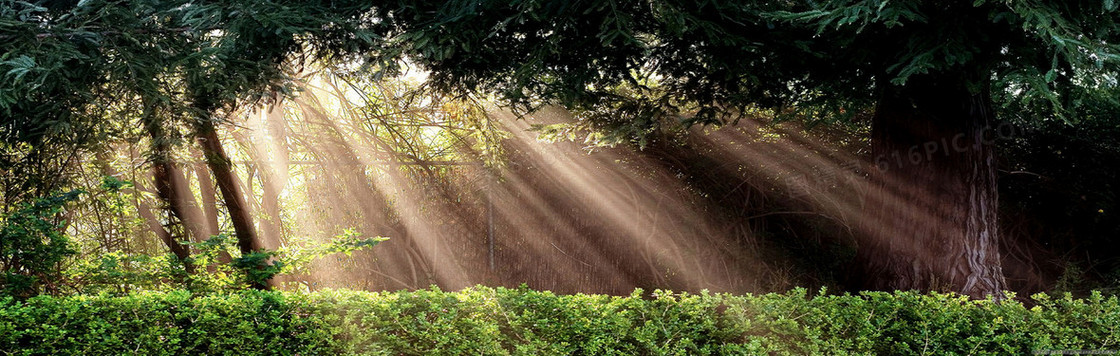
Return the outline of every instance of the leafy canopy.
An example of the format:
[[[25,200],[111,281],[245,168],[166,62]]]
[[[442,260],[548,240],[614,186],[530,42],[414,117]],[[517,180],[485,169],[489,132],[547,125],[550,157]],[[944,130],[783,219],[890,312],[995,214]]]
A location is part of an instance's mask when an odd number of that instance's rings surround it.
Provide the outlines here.
[[[843,117],[874,104],[876,92],[888,86],[905,86],[913,76],[960,75],[978,89],[990,84],[1003,104],[1014,102],[1059,114],[1077,109],[1084,93],[1104,98],[1115,89],[1119,57],[1116,3],[1109,1],[795,1],[610,1],[578,2],[535,0],[497,1],[390,1],[373,4],[356,1],[222,1],[205,3],[145,0],[116,2],[94,0],[50,7],[8,0],[0,8],[0,31],[11,46],[0,58],[0,110],[5,116],[4,139],[10,143],[32,140],[50,127],[69,122],[100,94],[127,92],[166,102],[189,103],[208,111],[284,88],[286,59],[296,56],[360,62],[391,73],[404,58],[432,71],[431,78],[439,89],[494,92],[521,108],[556,102],[577,108],[620,107],[636,98],[641,100],[639,120],[661,113],[681,113],[694,122],[723,122],[756,107],[797,111],[816,117]],[[186,93],[171,93],[159,85],[187,85]],[[14,117],[33,118],[16,127]],[[623,86],[633,94],[618,95]]]
[[[519,1],[404,1],[375,9],[375,18],[388,20],[394,30],[387,34],[382,57],[404,56],[434,72],[432,78],[446,90],[482,90],[500,93],[511,102],[528,107],[550,101],[577,107],[619,106],[618,101],[636,97],[655,109],[647,112],[680,112],[695,122],[723,122],[755,107],[791,110],[817,118],[843,118],[873,104],[880,89],[905,86],[916,76],[965,78],[976,92],[990,85],[1003,104],[1033,107],[1059,116],[1077,109],[1086,93],[1113,101],[1120,53],[1115,2],[1079,1],[696,1],[614,1],[582,2],[523,0]],[[619,97],[619,87],[640,88],[644,95]]]

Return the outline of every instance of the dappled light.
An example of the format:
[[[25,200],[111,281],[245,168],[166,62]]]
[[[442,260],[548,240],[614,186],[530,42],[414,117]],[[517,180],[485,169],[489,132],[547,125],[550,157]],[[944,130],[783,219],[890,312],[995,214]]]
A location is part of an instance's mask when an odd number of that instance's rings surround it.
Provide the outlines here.
[[[814,237],[820,245],[852,250],[862,248],[898,251],[912,260],[929,260],[922,246],[900,237],[908,228],[936,229],[947,221],[925,188],[891,180],[892,157],[869,158],[866,141],[843,141],[849,130],[866,130],[855,124],[846,129],[808,129],[798,122],[779,122],[763,114],[721,127],[690,127],[681,142],[651,147],[607,146],[575,137],[543,139],[538,128],[573,124],[585,119],[555,105],[522,116],[477,97],[451,97],[424,90],[423,76],[414,75],[391,81],[374,81],[323,70],[302,74],[295,95],[229,114],[232,129],[220,137],[230,153],[233,174],[245,195],[264,249],[292,250],[326,242],[346,233],[390,238],[377,248],[320,259],[272,282],[279,288],[312,290],[341,287],[372,290],[418,289],[433,285],[452,290],[478,284],[531,287],[567,292],[627,293],[637,287],[698,291],[763,291],[815,282],[812,273],[781,266],[803,257],[788,255],[788,243],[764,231],[776,222],[796,235],[789,219],[802,219],[829,233]],[[215,208],[220,198],[199,152],[180,152],[174,180],[189,208],[178,226],[196,226],[211,235],[231,229],[227,212]],[[109,176],[136,181],[137,192],[150,192],[135,148],[99,156]],[[130,199],[148,224],[166,225],[148,211],[160,204],[149,195],[137,194]],[[96,248],[115,248],[104,227],[74,224],[73,233],[102,237]],[[917,152],[916,160],[939,153],[940,146]],[[930,276],[950,284],[950,276]]]
[[[1113,354],[1120,345],[1120,198],[1120,8],[1115,1],[558,1],[108,1],[0,0],[0,354],[570,355],[851,354]]]
[[[472,112],[441,112],[454,103],[434,104],[438,99],[378,88],[377,93],[354,92],[354,86],[338,84],[339,78],[312,78],[299,96],[284,104],[283,117],[279,108],[255,110],[244,115],[243,129],[232,135],[247,157],[237,169],[252,182],[253,203],[260,208],[257,224],[265,231],[286,231],[280,242],[328,238],[346,227],[391,238],[376,250],[317,263],[303,276],[292,276],[292,283],[314,288],[333,286],[372,289],[421,288],[433,283],[452,290],[479,283],[517,286],[523,282],[533,287],[565,291],[595,291],[624,294],[638,286],[698,290],[760,289],[759,277],[769,273],[764,262],[744,256],[754,236],[729,234],[728,225],[703,212],[705,204],[681,179],[640,152],[625,148],[588,150],[572,142],[545,142],[529,129],[531,124],[571,122],[575,119],[561,109],[549,109],[521,119],[492,105],[470,102],[458,104],[481,106]],[[454,115],[474,114],[490,132],[460,132]],[[287,207],[279,215],[292,217],[284,228],[268,227],[276,220],[270,206]],[[407,136],[396,123],[407,120],[420,129]],[[369,107],[375,103],[417,104],[421,106]],[[479,152],[501,152],[500,163]],[[279,134],[288,139],[283,147],[276,147]],[[414,117],[427,109],[428,121]],[[493,142],[468,141],[493,136]],[[494,143],[500,147],[477,147]]]

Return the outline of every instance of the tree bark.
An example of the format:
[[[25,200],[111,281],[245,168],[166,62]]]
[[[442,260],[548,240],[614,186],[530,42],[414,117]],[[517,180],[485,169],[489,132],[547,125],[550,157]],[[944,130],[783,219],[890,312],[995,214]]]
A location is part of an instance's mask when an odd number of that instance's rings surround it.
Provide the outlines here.
[[[283,102],[267,107],[267,119],[264,125],[267,129],[269,142],[264,143],[271,153],[268,158],[272,163],[261,165],[262,196],[261,201],[261,207],[267,218],[262,224],[268,244],[277,248],[283,243],[283,225],[282,221],[280,196],[285,189],[289,179],[289,152],[287,144],[287,124],[285,120]],[[263,158],[258,150],[257,159]],[[254,148],[259,150],[259,146]]]
[[[192,217],[188,217],[188,210],[186,206],[183,186],[186,182],[182,178],[181,171],[177,170],[171,158],[171,146],[168,135],[159,119],[152,113],[146,113],[143,122],[151,140],[152,152],[151,158],[154,183],[159,197],[166,203],[169,214],[169,224],[177,218],[188,235],[197,235]],[[193,273],[193,266],[190,262],[190,249],[180,241],[181,237],[174,234],[161,235],[157,233],[173,254],[182,262],[187,273]]]
[[[870,191],[868,208],[860,224],[869,240],[863,242],[857,257],[863,270],[864,288],[880,290],[931,290],[954,291],[976,298],[1001,297],[1006,284],[1001,265],[998,239],[996,170],[990,92],[986,84],[969,88],[969,78],[981,78],[972,82],[986,83],[986,76],[943,75],[914,77],[904,86],[884,85],[872,123],[872,151],[876,166],[871,175],[876,186]]]
[[[255,146],[251,139],[242,134],[234,133],[233,137],[239,144],[246,148],[249,154],[250,161],[257,163],[248,167],[249,173],[246,180],[245,188],[249,193],[245,196],[250,199],[256,195],[253,191],[253,176],[260,176],[262,191],[260,195],[260,212],[265,214],[258,219],[262,231],[260,235],[263,246],[270,248],[278,248],[282,241],[282,224],[279,198],[287,182],[287,164],[288,160],[286,150],[277,150],[273,157],[265,157],[262,153],[266,152]],[[276,169],[284,169],[277,175]],[[250,205],[256,205],[254,200]]]
[[[211,177],[209,168],[205,162],[194,164],[195,175],[200,187],[200,192],[202,207],[204,213],[206,232],[211,236],[221,234],[220,230],[215,185]],[[232,260],[232,256],[223,249],[218,251],[217,260],[218,264],[229,264]],[[200,154],[195,158],[201,158],[204,156]],[[216,266],[210,266],[211,270]]]
[[[138,181],[133,183],[136,196],[135,203],[138,213],[153,234],[162,242],[170,248],[174,239],[168,229],[162,225],[150,205],[146,203],[143,197],[140,197],[141,192],[149,191]],[[177,253],[176,257],[180,257]]]
[[[280,204],[279,200],[283,185],[268,166],[262,166],[259,172],[262,184],[261,209],[264,214],[261,224],[264,237],[270,247],[277,248],[281,245],[282,239],[282,226]]]
[[[194,167],[195,175],[200,187],[200,193],[202,206],[204,214],[206,230],[208,234],[212,236],[220,233],[217,205],[216,194],[213,180],[211,179],[209,169],[205,163],[196,163]]]
[[[222,146],[213,124],[208,118],[202,118],[196,126],[197,139],[204,154],[206,162],[212,172],[228,211],[234,230],[240,252],[245,255],[262,250],[263,246],[253,225],[252,215],[238,184],[237,179],[232,170],[231,164]],[[265,283],[254,283],[252,287],[258,289],[269,289],[269,285]]]

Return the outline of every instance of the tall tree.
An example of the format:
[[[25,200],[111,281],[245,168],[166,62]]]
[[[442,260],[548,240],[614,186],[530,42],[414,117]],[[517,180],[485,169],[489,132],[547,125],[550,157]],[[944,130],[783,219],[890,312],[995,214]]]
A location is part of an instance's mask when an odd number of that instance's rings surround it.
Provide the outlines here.
[[[1116,2],[1038,0],[961,2],[944,0],[753,1],[725,0],[690,2],[672,0],[564,1],[555,0],[479,1],[261,1],[167,2],[143,0],[119,2],[93,1],[75,2],[0,1],[0,35],[10,46],[0,58],[0,110],[4,148],[42,150],[43,142],[64,142],[77,127],[104,127],[105,117],[89,114],[91,104],[121,92],[167,104],[203,140],[210,143],[223,115],[273,92],[286,93],[285,66],[293,55],[361,61],[390,71],[405,58],[428,69],[436,89],[489,91],[525,108],[552,102],[582,109],[617,108],[630,112],[601,124],[640,138],[665,118],[683,116],[692,123],[727,123],[759,108],[822,120],[843,119],[862,112],[873,112],[872,156],[880,169],[871,176],[879,187],[869,200],[876,203],[863,217],[866,238],[860,248],[870,288],[929,289],[944,286],[980,298],[1006,288],[999,263],[995,157],[985,130],[993,121],[993,107],[1012,104],[1039,109],[1042,116],[1062,118],[1082,104],[1082,96],[1115,93],[1120,56]],[[220,187],[229,166],[216,147],[209,147],[208,157]],[[176,89],[126,84],[153,79]],[[616,95],[622,86],[642,93],[636,97]],[[251,239],[251,225],[243,224],[238,239]],[[228,208],[238,193],[222,189]]]
[[[189,128],[202,148],[228,208],[241,251],[248,255],[261,247],[216,132],[221,118],[241,105],[251,105],[265,93],[283,91],[285,58],[301,50],[293,36],[314,29],[321,33],[327,21],[319,4],[280,4],[268,2],[214,2],[198,4],[187,1],[91,1],[76,2],[36,1],[0,1],[0,37],[6,45],[0,59],[0,118],[0,149],[16,149],[35,162],[10,162],[14,166],[43,173],[28,176],[50,178],[50,183],[21,180],[36,190],[31,197],[47,195],[65,182],[67,156],[79,154],[78,149],[106,143],[94,135],[114,126],[111,117],[139,119],[151,138],[158,192],[169,204],[175,217],[185,222],[192,235],[200,238],[208,235],[200,213],[186,203],[193,198],[182,172],[172,160],[171,128]],[[176,255],[183,258],[190,253],[178,239],[164,239]],[[4,199],[29,199],[5,193]],[[49,158],[36,158],[54,152]]]
[[[871,175],[877,187],[871,197],[872,207],[863,214],[864,237],[859,248],[866,287],[880,289],[949,289],[977,297],[998,294],[1006,287],[1000,262],[995,159],[991,143],[994,106],[1024,101],[1045,109],[1044,116],[1062,117],[1079,103],[1072,87],[1115,88],[1120,54],[1115,2],[1077,1],[892,1],[870,0],[783,2],[739,1],[614,1],[584,2],[527,0],[519,1],[402,1],[375,9],[373,19],[390,25],[373,57],[386,64],[402,55],[432,71],[431,79],[444,90],[480,90],[501,93],[509,102],[531,108],[542,103],[557,103],[579,108],[634,107],[629,119],[604,124],[637,135],[651,131],[661,117],[686,116],[687,122],[714,123],[733,121],[757,107],[819,120],[845,119],[861,112],[873,112],[872,155],[879,169]],[[636,100],[614,94],[619,87],[635,88],[645,96]]]

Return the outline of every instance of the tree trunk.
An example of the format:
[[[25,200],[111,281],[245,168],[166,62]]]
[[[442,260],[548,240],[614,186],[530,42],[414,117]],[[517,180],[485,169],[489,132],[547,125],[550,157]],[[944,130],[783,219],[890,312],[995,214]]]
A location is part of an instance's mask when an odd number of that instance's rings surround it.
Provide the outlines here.
[[[207,230],[203,213],[195,198],[194,193],[190,187],[190,181],[185,170],[178,165],[170,164],[172,188],[176,191],[175,195],[182,215],[182,222],[186,227],[190,233],[191,241],[197,243],[204,241],[212,235]]]
[[[254,195],[253,188],[253,176],[259,176],[262,188],[259,207],[264,215],[258,220],[262,231],[260,235],[263,246],[270,248],[277,248],[281,245],[282,237],[282,224],[279,198],[287,181],[287,150],[275,150],[272,158],[264,156],[268,151],[255,146],[253,141],[245,135],[238,133],[233,133],[233,139],[248,150],[250,161],[257,163],[248,167],[249,172],[246,181],[247,198],[252,199]],[[284,170],[278,174],[275,170]],[[255,205],[255,201],[249,204]]]
[[[138,213],[153,234],[162,242],[169,247],[171,246],[170,241],[174,240],[171,233],[162,225],[150,205],[145,202],[144,198],[140,196],[142,192],[149,192],[140,181],[134,181],[135,199],[135,203]]]
[[[911,78],[906,86],[884,85],[873,120],[872,150],[876,168],[871,172],[876,187],[871,190],[867,211],[861,223],[869,239],[863,242],[858,257],[863,269],[864,288],[882,290],[931,290],[954,291],[977,298],[993,295],[999,299],[1006,285],[1001,266],[998,240],[996,171],[990,93],[987,86],[969,88],[964,76],[923,76]]]
[[[194,229],[192,218],[187,215],[189,210],[186,206],[183,186],[185,182],[182,178],[181,171],[177,170],[171,158],[171,147],[168,136],[162,125],[161,121],[153,113],[146,113],[144,119],[144,125],[151,139],[152,153],[153,176],[158,196],[166,203],[169,214],[169,223],[177,218],[182,225],[187,234],[193,236],[200,232]],[[193,266],[189,261],[190,253],[189,248],[180,241],[180,237],[173,234],[161,235],[157,233],[170,250],[184,265],[185,270],[189,274],[193,272]]]
[[[237,240],[239,249],[243,256],[263,249],[253,224],[252,215],[240,190],[237,179],[232,170],[230,162],[222,146],[213,124],[208,118],[203,118],[196,126],[197,139],[204,154],[206,161],[212,172],[228,211]],[[257,289],[269,289],[268,284],[254,283],[253,287]]]
[[[206,231],[211,236],[217,235],[221,233],[219,223],[216,193],[213,180],[211,179],[210,170],[205,162],[195,163],[194,168],[196,178],[200,187],[200,192],[202,207],[204,214]],[[223,249],[218,251],[217,260],[218,264],[229,264],[232,260],[231,255]],[[197,158],[203,159],[204,155],[198,154]],[[208,268],[214,269],[215,265]]]
[[[287,125],[284,115],[283,103],[279,102],[266,108],[267,120],[263,126],[267,127],[268,138],[267,143],[263,143],[272,154],[266,157],[259,151],[260,147],[253,147],[257,152],[256,159],[266,158],[271,162],[261,165],[261,173],[262,189],[261,206],[266,218],[262,225],[265,233],[266,242],[271,246],[280,247],[283,241],[283,228],[280,197],[286,186],[290,177],[288,162],[289,162],[289,152],[287,144]]]
[[[173,178],[176,172],[173,166],[170,162],[156,162],[153,167],[153,175],[158,195],[166,204],[172,219],[178,219],[187,235],[196,236],[195,230],[191,228],[190,220],[187,216],[180,190],[176,188],[176,180]],[[182,243],[178,237],[171,236],[172,238],[164,241],[170,249],[187,267],[189,274],[193,268],[187,262],[190,254],[189,249]]]
[[[211,179],[209,169],[205,163],[196,163],[194,167],[195,175],[200,187],[200,192],[202,207],[204,214],[206,230],[209,235],[216,235],[220,233],[217,205],[216,194],[213,180]]]
[[[276,174],[272,172],[269,166],[262,166],[259,172],[262,186],[261,208],[264,214],[261,224],[265,239],[270,247],[277,248],[281,245],[282,239],[282,229],[281,212],[279,199],[284,184],[277,179]]]

